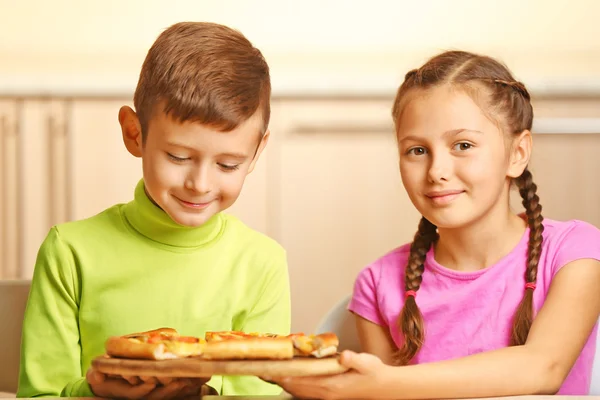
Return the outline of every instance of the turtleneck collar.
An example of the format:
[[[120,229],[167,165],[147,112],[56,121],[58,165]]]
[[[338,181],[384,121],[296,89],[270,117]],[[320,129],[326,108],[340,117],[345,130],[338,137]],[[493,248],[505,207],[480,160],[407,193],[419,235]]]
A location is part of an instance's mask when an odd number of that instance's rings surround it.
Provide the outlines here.
[[[134,229],[144,236],[154,241],[167,245],[176,247],[191,248],[202,246],[216,239],[221,233],[224,223],[222,213],[217,213],[201,226],[197,227],[187,227],[178,224],[174,221],[160,208],[150,199],[146,193],[144,183],[142,178],[138,183],[135,189],[134,196],[134,200],[126,204],[124,208],[124,216]]]

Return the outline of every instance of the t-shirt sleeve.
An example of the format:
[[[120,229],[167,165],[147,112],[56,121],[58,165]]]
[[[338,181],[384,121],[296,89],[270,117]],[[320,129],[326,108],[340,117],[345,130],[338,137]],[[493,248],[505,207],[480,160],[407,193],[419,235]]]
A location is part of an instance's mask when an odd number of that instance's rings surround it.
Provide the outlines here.
[[[558,244],[553,263],[553,273],[555,274],[563,267],[569,263],[581,259],[591,259],[600,260],[600,230],[593,225],[582,221],[575,221],[573,227],[563,236]]]
[[[75,272],[73,256],[66,245],[61,239],[57,229],[53,228],[42,244],[38,253],[23,323],[19,380],[17,397],[55,396],[74,397],[89,397],[93,395],[85,379],[81,366],[81,351],[78,325],[79,281]]]
[[[234,322],[234,330],[240,330],[246,332],[264,332],[285,335],[290,334],[291,324],[291,307],[290,286],[286,251],[279,247],[275,247],[271,255],[267,271],[262,280],[256,283],[262,287],[257,298],[247,299],[254,303],[246,317]],[[222,389],[220,394],[225,396],[244,395],[257,395],[264,396],[281,394],[282,390],[279,386],[268,383],[256,377],[227,377],[222,377]]]
[[[386,324],[379,311],[377,291],[379,271],[377,262],[361,270],[355,281],[352,297],[348,306],[348,310],[376,324],[385,326]]]

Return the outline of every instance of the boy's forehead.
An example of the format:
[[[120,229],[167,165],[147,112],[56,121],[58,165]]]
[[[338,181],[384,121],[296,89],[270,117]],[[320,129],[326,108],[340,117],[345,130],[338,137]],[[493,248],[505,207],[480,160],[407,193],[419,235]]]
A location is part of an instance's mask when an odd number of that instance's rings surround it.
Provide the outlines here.
[[[156,112],[149,124],[150,137],[154,136],[158,140],[168,142],[172,144],[184,146],[190,146],[196,143],[208,140],[223,139],[218,141],[237,147],[245,147],[245,145],[253,145],[259,142],[264,133],[262,118],[259,111],[232,130],[224,131],[208,124],[193,120],[185,121],[180,121],[163,112]]]

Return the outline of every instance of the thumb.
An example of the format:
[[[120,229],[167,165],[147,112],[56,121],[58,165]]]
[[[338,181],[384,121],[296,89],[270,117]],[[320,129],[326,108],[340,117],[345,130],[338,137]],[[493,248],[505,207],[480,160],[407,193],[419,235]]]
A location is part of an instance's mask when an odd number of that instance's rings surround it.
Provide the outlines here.
[[[104,374],[97,371],[92,368],[91,368],[87,371],[86,376],[86,380],[87,380],[89,384],[95,385],[100,384],[105,381],[105,376]]]
[[[341,356],[340,363],[344,366],[348,368],[352,369],[362,374],[366,374],[370,372],[380,364],[381,364],[381,360],[375,356],[367,353],[357,353],[350,351],[344,351]]]

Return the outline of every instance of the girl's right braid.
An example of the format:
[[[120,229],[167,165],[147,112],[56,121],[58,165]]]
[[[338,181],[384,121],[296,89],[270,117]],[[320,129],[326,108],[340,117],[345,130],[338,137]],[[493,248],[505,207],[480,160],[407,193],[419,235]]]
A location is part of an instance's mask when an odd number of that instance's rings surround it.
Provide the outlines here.
[[[396,362],[400,365],[404,365],[408,364],[422,346],[424,338],[424,327],[423,318],[415,300],[416,293],[420,288],[426,255],[432,244],[438,237],[436,226],[429,221],[424,217],[422,217],[418,230],[411,245],[410,252],[406,269],[405,282],[405,302],[399,318],[399,323],[400,329],[404,337],[404,344],[399,350],[396,356]]]

